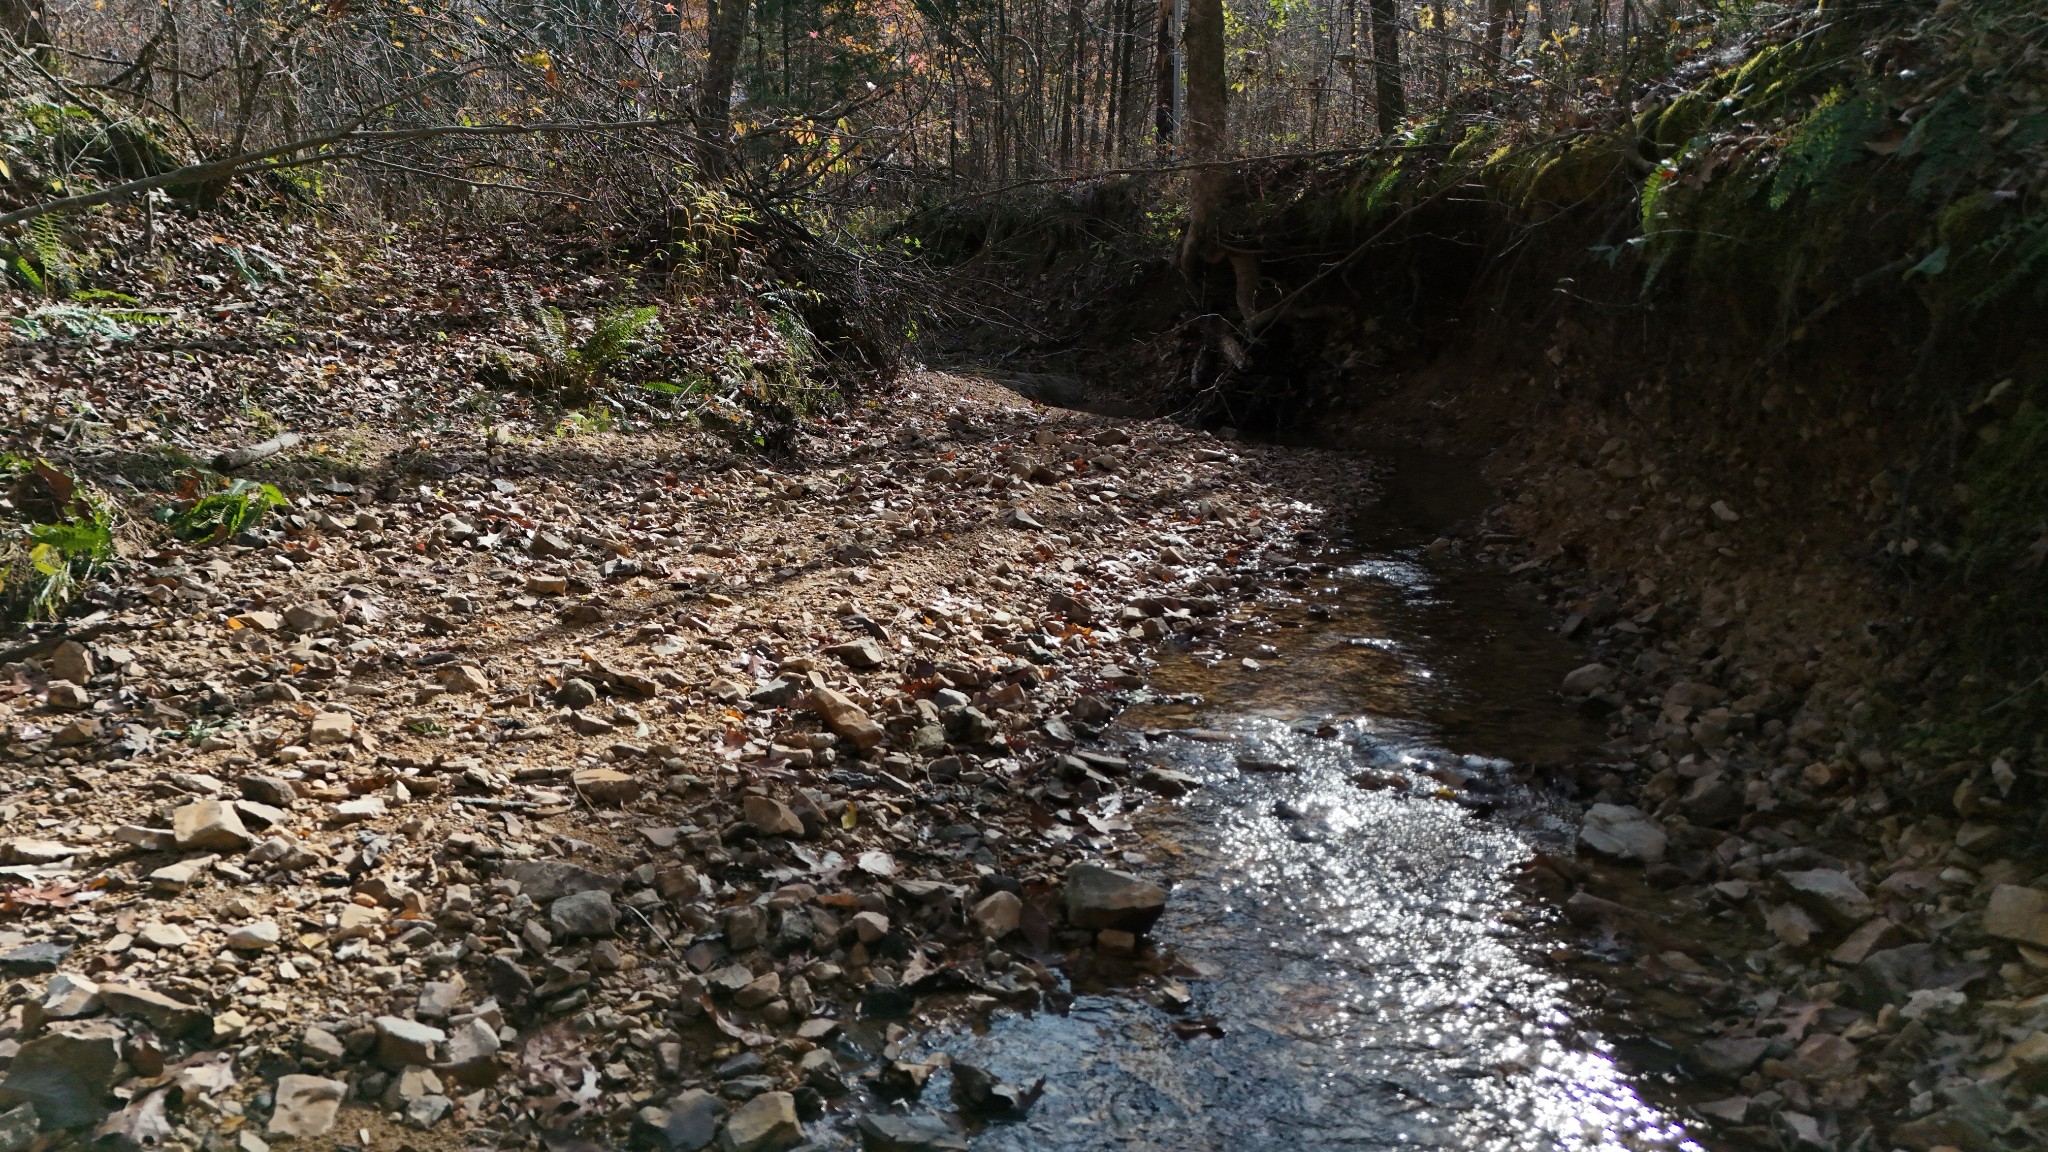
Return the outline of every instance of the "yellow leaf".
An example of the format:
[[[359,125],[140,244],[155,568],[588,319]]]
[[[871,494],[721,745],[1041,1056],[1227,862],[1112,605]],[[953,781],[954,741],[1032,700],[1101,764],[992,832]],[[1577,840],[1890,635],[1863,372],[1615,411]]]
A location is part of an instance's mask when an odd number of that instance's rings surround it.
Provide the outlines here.
[[[44,575],[55,576],[64,571],[65,566],[61,552],[48,543],[37,543],[30,552],[30,558],[35,568]]]
[[[855,803],[848,801],[842,814],[841,823],[843,829],[852,830],[858,826],[858,818]]]

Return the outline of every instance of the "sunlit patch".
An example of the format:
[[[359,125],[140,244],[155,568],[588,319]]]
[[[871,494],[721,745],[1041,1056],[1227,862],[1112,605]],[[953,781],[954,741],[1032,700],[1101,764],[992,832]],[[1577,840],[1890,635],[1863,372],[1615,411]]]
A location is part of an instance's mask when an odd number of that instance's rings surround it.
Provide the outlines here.
[[[1068,1014],[998,1015],[984,1033],[933,1034],[924,1043],[1023,1083],[1045,1076],[1048,1091],[1026,1123],[993,1125],[975,1134],[976,1149],[1327,1149],[1369,1147],[1622,1150],[1696,1149],[1674,1117],[1645,1101],[1585,1027],[1566,983],[1528,959],[1540,950],[1510,882],[1537,838],[1569,835],[1570,823],[1515,781],[1510,762],[1448,746],[1415,694],[1444,691],[1409,654],[1433,651],[1379,600],[1368,645],[1296,629],[1284,668],[1239,676],[1233,659],[1208,672],[1189,660],[1166,690],[1203,692],[1208,706],[1126,720],[1136,727],[1174,721],[1203,731],[1154,739],[1145,756],[1204,781],[1174,815],[1133,818],[1182,850],[1175,894],[1155,935],[1178,957],[1202,963],[1214,978],[1187,980],[1195,999],[1183,1018],[1214,1023],[1173,1031],[1176,1018],[1144,1003],[1142,985],[1115,996],[1081,995]],[[1400,604],[1433,604],[1427,571],[1410,562],[1386,559],[1345,568],[1354,599],[1394,584]],[[1506,710],[1509,725],[1554,723],[1536,739],[1575,740],[1536,705]],[[1329,716],[1339,698],[1368,715]],[[1203,664],[1235,649],[1204,648]]]

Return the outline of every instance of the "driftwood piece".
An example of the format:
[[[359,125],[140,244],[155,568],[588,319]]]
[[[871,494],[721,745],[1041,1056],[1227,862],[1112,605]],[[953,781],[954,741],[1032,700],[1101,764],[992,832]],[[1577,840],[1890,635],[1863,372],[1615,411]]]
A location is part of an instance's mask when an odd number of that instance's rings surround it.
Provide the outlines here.
[[[241,468],[296,446],[303,440],[302,435],[296,432],[286,432],[256,444],[222,452],[213,459],[213,468],[217,471],[228,472]]]

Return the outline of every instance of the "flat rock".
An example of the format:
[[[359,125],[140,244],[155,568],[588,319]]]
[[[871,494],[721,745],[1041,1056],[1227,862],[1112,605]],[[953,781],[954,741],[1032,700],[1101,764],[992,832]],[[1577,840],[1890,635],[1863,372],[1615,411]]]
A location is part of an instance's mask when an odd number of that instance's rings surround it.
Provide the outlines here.
[[[538,531],[527,548],[530,554],[539,559],[569,559],[577,553],[574,544],[562,535],[551,531]]]
[[[79,684],[61,679],[51,681],[46,688],[46,700],[52,708],[71,711],[79,711],[90,707],[92,703],[91,697]]]
[[[871,1112],[861,1116],[858,1124],[863,1152],[966,1152],[969,1146],[966,1140],[950,1128],[943,1119],[935,1115],[898,1116]]]
[[[325,604],[314,602],[306,602],[290,606],[284,614],[284,623],[295,632],[311,635],[330,631],[340,624],[339,616]]]
[[[101,1002],[111,1015],[133,1016],[144,1020],[166,1036],[177,1037],[190,1033],[205,1034],[211,1030],[212,1016],[202,1008],[138,985],[121,983],[108,983],[100,986]]]
[[[82,717],[66,724],[54,732],[51,737],[51,746],[60,748],[79,747],[88,745],[99,739],[103,731],[101,723],[96,717]]]
[[[434,1068],[444,1076],[465,1086],[480,1086],[496,1080],[499,1070],[494,1059],[501,1047],[501,1040],[496,1029],[483,1018],[471,1018],[452,1027],[448,1040],[443,1049],[444,1060]]]
[[[315,1025],[308,1027],[302,1035],[299,1047],[302,1058],[321,1064],[333,1065],[338,1064],[346,1058],[348,1052],[340,1038],[326,1028]]]
[[[332,938],[337,942],[355,938],[375,938],[381,936],[390,915],[386,909],[350,903],[342,907],[337,917],[338,923]]]
[[[1067,871],[1062,899],[1069,922],[1076,927],[1096,930],[1109,928],[1141,933],[1150,927],[1164,911],[1168,891],[1157,883],[1123,872],[1084,862],[1071,865]]]
[[[341,1103],[348,1089],[347,1082],[314,1076],[294,1074],[279,1077],[275,1094],[275,1108],[266,1130],[269,1135],[310,1139],[324,1136],[334,1128]]]
[[[149,876],[152,887],[162,891],[177,892],[187,888],[213,869],[219,858],[215,855],[210,854],[187,859],[152,871]]]
[[[437,1063],[439,1046],[448,1039],[444,1030],[400,1017],[379,1015],[374,1022],[376,1034],[376,1059],[380,1065],[397,1072],[408,1066],[429,1066]]]
[[[2048,891],[2004,883],[1994,889],[1984,915],[1984,929],[1990,935],[2039,948],[2048,948]]]
[[[181,949],[190,943],[190,935],[180,926],[162,922],[155,922],[141,926],[135,933],[135,943],[154,949]]]
[[[1843,930],[1859,925],[1874,914],[1874,904],[1845,872],[1829,869],[1813,869],[1781,873],[1779,878],[1792,898],[1831,928]]]
[[[508,863],[503,870],[503,876],[520,884],[520,892],[539,904],[546,904],[572,893],[599,890],[617,893],[622,883],[620,877],[595,871],[566,861],[542,860]]]
[[[57,973],[51,980],[46,990],[41,1008],[44,1015],[50,1019],[67,1020],[93,1015],[102,1008],[98,985],[82,976],[70,973]]]
[[[872,639],[864,639],[851,642],[826,646],[824,653],[854,669],[865,670],[881,667],[887,663],[888,653]]]
[[[407,1102],[404,1110],[407,1122],[412,1126],[423,1130],[432,1128],[448,1116],[453,1107],[453,1102],[449,1097],[439,1094],[425,1094]]]
[[[802,1127],[796,1111],[793,1094],[781,1091],[771,1091],[755,1096],[731,1115],[723,1132],[719,1147],[725,1152],[784,1152],[803,1140]]]
[[[287,809],[297,800],[297,791],[290,782],[280,778],[258,774],[248,774],[237,778],[236,784],[244,798],[259,803]]]
[[[781,802],[770,797],[747,795],[743,803],[743,816],[747,823],[759,834],[765,836],[785,836],[802,837],[804,830],[801,820],[791,808]]]
[[[461,695],[482,695],[491,692],[492,684],[488,676],[474,664],[456,664],[442,668],[438,675],[439,682],[449,693]]]
[[[634,776],[613,769],[594,768],[578,770],[571,777],[576,790],[594,803],[609,806],[621,806],[638,798],[642,791],[640,783]]]
[[[380,818],[388,814],[388,806],[384,798],[377,796],[365,796],[341,802],[332,806],[329,812],[329,823],[336,826],[345,826]]]
[[[1594,851],[1607,856],[1648,864],[1662,861],[1667,842],[1666,834],[1655,820],[1636,807],[1596,803],[1587,810],[1580,832],[1580,840]]]
[[[1589,695],[1606,687],[1614,680],[1616,673],[1614,669],[1603,664],[1591,663],[1575,669],[1564,677],[1560,689],[1565,695],[1578,696]]]
[[[68,957],[73,946],[49,941],[37,941],[0,953],[0,971],[12,974],[38,974],[52,972]]]
[[[250,846],[255,840],[242,822],[232,803],[216,800],[200,800],[179,807],[173,814],[173,838],[178,848],[227,852],[239,852]]]
[[[314,716],[310,722],[306,742],[311,746],[346,744],[353,739],[355,732],[354,718],[346,712],[323,712]]]
[[[1685,1061],[1691,1069],[1701,1075],[1726,1081],[1738,1080],[1756,1066],[1770,1046],[1770,1040],[1762,1038],[1726,1038],[1704,1041],[1694,1046]]]
[[[564,896],[549,904],[549,922],[555,936],[560,939],[605,938],[615,935],[617,915],[610,893],[600,888]]]
[[[56,842],[29,838],[22,838],[9,841],[0,850],[0,856],[4,856],[5,862],[13,864],[41,865],[59,863],[82,854],[87,850]]]
[[[85,685],[95,674],[95,660],[90,649],[78,641],[66,639],[55,647],[48,659],[48,671],[53,678]]]

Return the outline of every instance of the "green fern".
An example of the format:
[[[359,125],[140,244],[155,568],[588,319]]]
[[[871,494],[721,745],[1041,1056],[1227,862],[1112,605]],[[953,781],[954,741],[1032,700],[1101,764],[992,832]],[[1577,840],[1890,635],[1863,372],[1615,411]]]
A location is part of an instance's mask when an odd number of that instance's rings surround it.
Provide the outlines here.
[[[237,478],[220,490],[196,499],[183,511],[167,508],[167,518],[175,534],[188,541],[218,543],[229,539],[260,521],[268,510],[289,504],[284,494],[275,485]],[[195,484],[205,482],[195,475],[192,479]]]
[[[1783,208],[1799,191],[1813,189],[1816,196],[1825,197],[1833,191],[1840,171],[1868,155],[1863,146],[1884,122],[1884,107],[1880,101],[1836,90],[1824,97],[1813,113],[1798,124],[1781,150],[1779,169],[1772,184],[1769,202],[1773,209]]]
[[[0,477],[11,481],[10,501],[17,510],[31,510],[37,521],[0,527],[0,621],[17,624],[57,618],[82,586],[114,556],[113,509],[99,494],[43,462],[9,456],[0,458]]]
[[[605,309],[596,317],[590,333],[578,341],[571,322],[559,307],[535,307],[522,337],[527,360],[518,373],[535,390],[559,393],[565,400],[580,400],[601,389],[614,368],[632,357],[644,335],[657,324],[658,308],[651,306],[617,306]]]
[[[24,341],[43,340],[61,336],[76,340],[98,339],[117,342],[132,339],[141,325],[168,323],[177,317],[175,312],[127,307],[109,308],[90,303],[63,301],[40,306],[22,315],[10,318],[10,325],[17,336]]]

